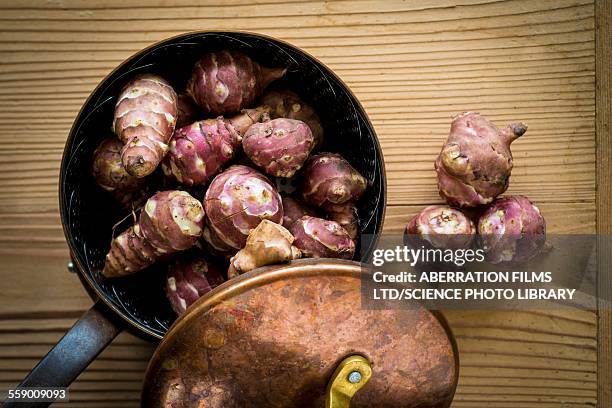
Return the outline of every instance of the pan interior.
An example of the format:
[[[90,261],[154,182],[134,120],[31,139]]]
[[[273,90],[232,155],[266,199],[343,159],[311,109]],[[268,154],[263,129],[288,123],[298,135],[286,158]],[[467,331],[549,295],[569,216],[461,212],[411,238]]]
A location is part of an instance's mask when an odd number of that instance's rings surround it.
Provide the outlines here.
[[[288,67],[284,84],[299,94],[316,109],[322,120],[326,136],[325,150],[340,153],[372,183],[359,205],[362,234],[375,234],[380,232],[384,212],[385,184],[381,152],[374,132],[362,108],[345,86],[326,68],[312,58],[290,45],[254,34],[214,32],[189,34],[167,40],[142,51],[125,62],[105,79],[86,102],[74,124],[65,149],[61,172],[60,189],[60,206],[66,236],[73,255],[94,288],[120,314],[141,329],[157,337],[163,336],[175,318],[163,292],[165,268],[161,265],[125,278],[110,280],[101,279],[100,274],[113,232],[113,227],[120,219],[127,219],[115,232],[126,228],[130,221],[130,212],[119,208],[104,192],[99,189],[90,175],[90,160],[97,145],[110,134],[114,107],[119,90],[130,78],[139,73],[152,72],[162,75],[178,90],[184,89],[194,62],[203,54],[212,50],[228,48],[241,50],[263,65],[273,67]]]

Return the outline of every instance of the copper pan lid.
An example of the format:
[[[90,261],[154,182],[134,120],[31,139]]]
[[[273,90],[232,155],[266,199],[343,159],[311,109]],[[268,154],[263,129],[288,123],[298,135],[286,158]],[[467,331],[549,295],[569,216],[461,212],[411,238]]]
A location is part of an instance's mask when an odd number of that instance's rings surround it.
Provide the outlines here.
[[[362,310],[360,287],[361,266],[357,263],[331,260],[300,260],[287,265],[259,269],[227,282],[198,301],[174,324],[157,349],[147,369],[142,398],[142,407],[198,407],[202,408],[275,407],[324,407],[327,385],[338,366],[347,356],[360,355],[370,361],[372,376],[350,403],[350,407],[446,407],[450,405],[458,379],[458,362],[455,344],[444,322],[440,317],[417,305],[408,309]]]

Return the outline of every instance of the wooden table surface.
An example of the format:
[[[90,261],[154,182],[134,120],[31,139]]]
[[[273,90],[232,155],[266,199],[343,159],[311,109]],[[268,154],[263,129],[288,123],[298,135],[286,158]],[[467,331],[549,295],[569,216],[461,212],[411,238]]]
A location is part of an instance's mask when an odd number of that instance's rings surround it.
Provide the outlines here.
[[[149,44],[185,31],[210,29],[245,30],[276,36],[306,50],[334,70],[350,87],[364,105],[379,135],[387,165],[388,205],[385,230],[399,232],[413,214],[427,204],[438,203],[433,162],[448,131],[451,115],[466,110],[478,110],[500,124],[519,119],[529,123],[529,132],[513,145],[515,167],[509,192],[525,194],[541,206],[551,233],[594,233],[597,227],[595,6],[592,0],[522,1],[457,0],[308,2],[219,0],[195,6],[193,0],[119,1],[5,0],[0,3],[0,251],[0,390],[15,385],[92,303],[76,277],[66,270],[68,253],[59,218],[57,190],[60,159],[69,128],[82,103],[99,81],[126,57]],[[461,374],[454,407],[594,407],[597,402],[597,313],[588,311],[554,312],[453,311],[445,313],[459,342]],[[141,378],[154,345],[124,333],[71,386],[72,407],[130,407],[138,405]],[[610,11],[608,1],[598,9]]]

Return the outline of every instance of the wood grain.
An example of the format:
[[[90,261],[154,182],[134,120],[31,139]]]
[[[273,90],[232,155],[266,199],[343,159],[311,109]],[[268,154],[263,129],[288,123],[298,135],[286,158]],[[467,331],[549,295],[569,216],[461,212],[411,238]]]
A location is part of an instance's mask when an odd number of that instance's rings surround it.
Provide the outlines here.
[[[306,50],[334,70],[356,94],[370,116],[383,147],[389,184],[386,232],[400,233],[408,219],[425,205],[439,202],[432,163],[447,134],[451,115],[467,109],[479,111],[500,124],[514,120],[525,120],[530,131],[513,145],[515,168],[509,193],[526,194],[540,205],[551,233],[594,233],[610,210],[610,153],[609,114],[609,84],[600,78],[610,67],[599,56],[609,54],[609,0],[598,2],[596,18],[593,0],[424,0],[416,2],[363,0],[331,1],[233,0],[198,2],[183,0],[166,1],[4,0],[0,5],[0,272],[3,280],[3,295],[0,299],[0,390],[15,385],[91,303],[76,277],[66,272],[67,251],[58,214],[57,187],[60,160],[68,130],[82,103],[101,79],[125,58],[151,43],[185,31],[211,29],[254,31],[278,37]],[[609,347],[597,342],[597,314],[588,311],[504,312],[492,311],[446,312],[457,338],[463,367],[454,407],[590,407],[611,399],[596,382],[609,378]],[[80,376],[71,389],[72,407],[138,407],[140,381],[154,345],[124,333]],[[599,331],[609,330],[611,320],[599,317]]]
[[[597,154],[597,231],[600,236],[604,236],[602,245],[598,247],[598,294],[599,300],[598,317],[598,404],[603,407],[612,405],[612,272],[612,255],[609,250],[612,239],[612,177],[612,84],[611,80],[612,72],[610,65],[612,58],[612,1],[602,0],[596,2],[596,51],[597,59],[596,66],[597,78],[596,93],[597,97],[596,112]]]

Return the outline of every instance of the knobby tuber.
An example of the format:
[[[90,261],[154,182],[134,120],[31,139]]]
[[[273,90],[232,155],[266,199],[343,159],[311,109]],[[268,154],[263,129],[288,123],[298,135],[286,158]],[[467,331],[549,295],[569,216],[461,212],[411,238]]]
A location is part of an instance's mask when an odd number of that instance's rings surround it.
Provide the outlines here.
[[[300,169],[308,157],[313,147],[313,135],[307,124],[298,120],[280,118],[254,124],[247,130],[242,140],[242,145],[245,153],[253,163],[267,174],[278,177],[290,178]]]
[[[249,231],[254,228],[264,219],[280,223],[283,216],[283,210],[281,198],[276,189],[265,176],[253,169],[240,165],[233,165],[213,179],[206,193],[204,203],[209,227],[213,236],[234,251],[244,247]]]
[[[319,116],[313,108],[302,100],[297,94],[289,90],[273,90],[268,92],[261,98],[261,103],[270,107],[271,111],[270,115],[273,119],[280,118],[285,118],[299,120],[306,123],[311,130],[314,140],[314,150],[319,149],[323,143],[324,136],[323,129]]]
[[[354,204],[349,202],[349,203],[338,205],[330,205],[326,208],[328,219],[336,222],[342,226],[353,240],[357,238],[359,231],[359,219],[357,209]]]
[[[124,144],[122,151],[122,160],[127,172],[137,177],[144,177],[153,172],[168,151],[167,143],[174,132],[177,114],[177,95],[171,86],[161,77],[151,74],[143,74],[125,85],[118,98],[114,113],[113,130]]]
[[[230,279],[238,275],[262,266],[276,264],[300,258],[301,256],[301,251],[293,245],[294,239],[293,235],[285,228],[278,224],[268,220],[264,220],[248,234],[244,248],[237,252],[235,256],[231,258],[228,273]]]
[[[187,86],[187,90],[194,100],[207,115],[220,115],[237,113],[242,109],[251,105],[262,93],[265,88],[273,81],[283,76],[287,70],[283,68],[269,68],[263,67],[241,52],[233,50],[227,50],[205,54],[196,64],[193,69],[191,78]]]
[[[473,222],[464,213],[457,209],[444,205],[434,205],[425,208],[411,219],[405,230],[405,236],[404,240],[406,244],[425,244],[432,247],[441,249],[446,248],[458,249],[463,248],[469,248],[473,242],[476,232],[476,228]]]
[[[522,123],[513,123],[500,130],[485,118],[477,113],[467,112],[453,118],[450,133],[435,163],[438,180],[438,188],[441,196],[452,206],[465,207],[471,207],[489,203],[508,188],[513,162],[510,144],[526,132],[527,126]]]
[[[302,196],[305,202],[316,207],[320,207],[327,208],[331,206],[357,201],[363,194],[367,187],[367,180],[356,170],[340,155],[333,153],[321,153],[311,157],[304,166],[301,190]]]
[[[118,277],[139,271],[153,264],[162,256],[187,249],[193,246],[201,235],[204,217],[204,210],[201,203],[186,192],[174,190],[160,192],[149,198],[139,216],[137,223],[119,235],[112,241],[110,250],[106,257],[106,262],[102,274],[107,277]]]
[[[187,308],[201,297],[222,283],[224,279],[220,269],[215,265],[208,262],[203,256],[194,253],[179,258],[170,264],[166,281],[166,294],[174,311],[179,315],[183,314]]]
[[[131,175],[126,171],[121,159],[121,150],[124,146],[115,136],[102,141],[93,154],[92,164],[91,168],[93,177],[99,186],[110,194],[113,198],[124,206],[129,208],[134,203],[136,206],[143,196],[144,179],[138,178]]]
[[[177,95],[177,112],[176,129],[177,129],[190,124],[196,121],[201,115],[200,109],[194,102],[190,95],[182,93]]]
[[[479,219],[478,228],[482,246],[486,253],[487,260],[493,263],[516,263],[528,260],[539,253],[544,247],[546,240],[546,227],[545,220],[537,206],[532,203],[526,196],[506,196],[498,199],[491,203]]]
[[[288,196],[282,196],[283,213],[283,217],[282,224],[285,228],[290,229],[294,222],[301,218],[305,215],[312,216],[317,216],[317,212],[311,208],[299,199]]]
[[[172,178],[181,184],[190,185],[205,185],[230,161],[234,158],[239,148],[244,134],[250,126],[267,116],[268,107],[260,107],[253,109],[246,109],[240,114],[228,119],[221,117],[199,121],[176,130],[170,142],[170,149],[162,163],[162,169],[165,175]]]
[[[295,239],[293,243],[302,253],[303,257],[316,258],[333,258],[352,259],[355,251],[355,244],[346,231],[337,222],[309,216],[304,216],[293,224],[290,230]]]

